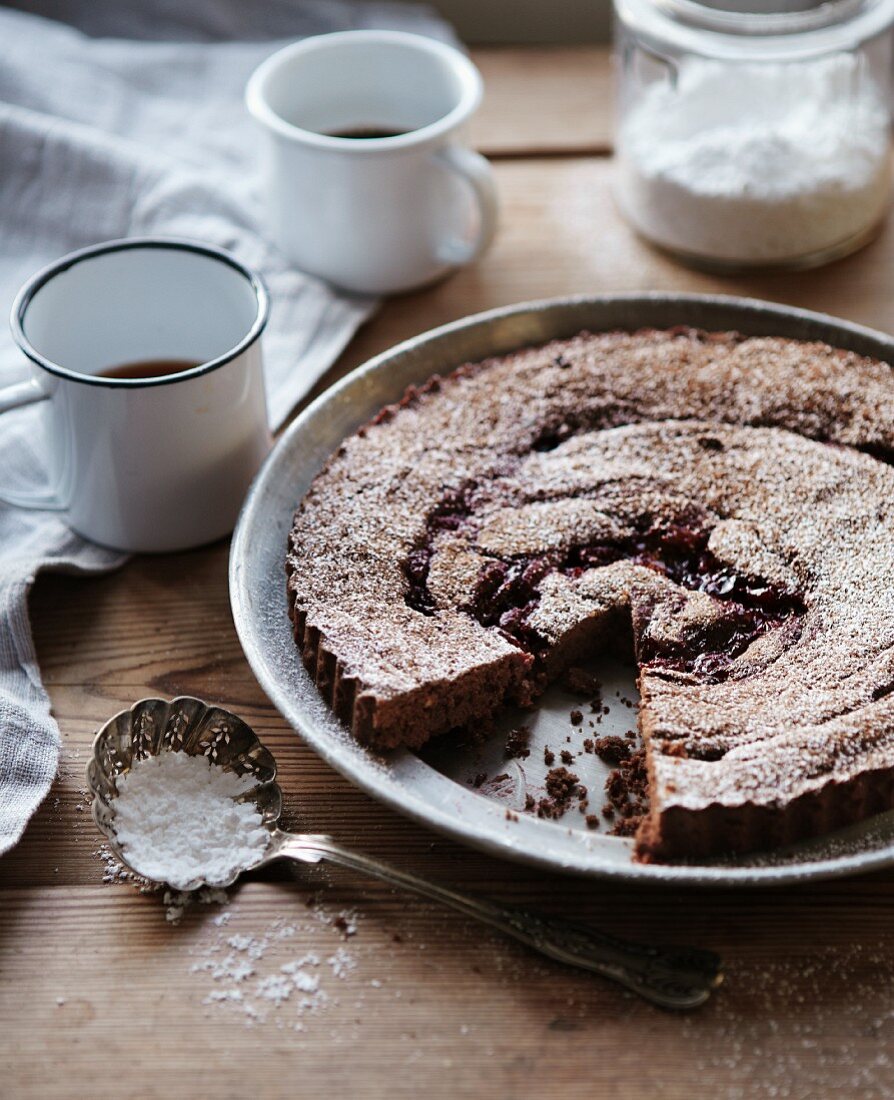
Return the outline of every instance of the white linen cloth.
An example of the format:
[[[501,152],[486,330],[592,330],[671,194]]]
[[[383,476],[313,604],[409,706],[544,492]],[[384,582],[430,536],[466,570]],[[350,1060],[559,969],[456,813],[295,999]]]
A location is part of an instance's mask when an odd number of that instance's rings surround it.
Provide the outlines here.
[[[0,10],[0,313],[7,311],[19,286],[32,272],[71,250],[106,239],[151,234],[186,236],[226,247],[263,274],[272,295],[271,319],[264,341],[270,421],[276,427],[337,356],[376,302],[341,294],[290,267],[263,234],[257,133],[242,104],[243,84],[259,62],[289,39],[335,30],[372,26],[405,29],[450,39],[450,30],[426,9],[404,4],[337,0],[82,0],[34,0],[35,16],[23,1]],[[72,535],[58,514],[19,510],[0,504],[0,855],[18,841],[29,817],[47,794],[58,765],[60,737],[39,672],[28,619],[27,596],[37,574],[44,570],[90,573],[113,569],[126,559]],[[0,415],[0,484],[13,488],[39,481],[43,473],[33,409]],[[28,374],[24,360],[5,330],[0,333],[0,387]]]

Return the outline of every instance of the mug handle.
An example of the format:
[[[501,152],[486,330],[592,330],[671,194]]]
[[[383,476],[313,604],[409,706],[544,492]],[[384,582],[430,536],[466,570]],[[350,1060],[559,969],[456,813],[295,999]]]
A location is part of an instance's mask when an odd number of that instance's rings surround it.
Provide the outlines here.
[[[49,399],[50,394],[41,389],[33,378],[21,383],[14,384],[0,390],[0,414]],[[0,502],[25,509],[56,511],[64,510],[64,506],[60,503],[56,494],[51,491],[18,492],[0,486]]]
[[[453,242],[442,250],[442,258],[454,265],[462,265],[476,260],[486,252],[493,240],[496,232],[498,219],[498,200],[492,169],[486,158],[474,151],[464,147],[451,145],[441,149],[435,155],[450,171],[459,176],[469,185],[474,195],[480,214],[479,230],[474,241],[469,245]]]

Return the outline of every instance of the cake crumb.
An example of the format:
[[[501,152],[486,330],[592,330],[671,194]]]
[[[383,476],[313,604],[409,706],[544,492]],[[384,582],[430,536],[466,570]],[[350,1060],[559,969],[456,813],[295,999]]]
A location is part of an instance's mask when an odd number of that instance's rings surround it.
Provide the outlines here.
[[[551,769],[546,778],[546,788],[549,795],[557,801],[562,802],[567,802],[573,794],[579,781],[577,775],[564,767],[559,767]]]
[[[618,818],[612,829],[613,835],[630,836],[635,834],[649,808],[648,793],[648,778],[644,749],[640,749],[619,765],[607,778],[605,788],[608,803],[613,809]]]
[[[633,748],[629,741],[617,736],[606,736],[596,740],[593,744],[593,751],[606,763],[617,765],[631,757],[633,753]]]
[[[585,669],[578,666],[570,666],[563,675],[563,685],[571,692],[592,697],[599,695],[601,691],[601,685],[599,679]]]
[[[522,726],[511,729],[507,737],[504,752],[507,758],[525,759],[530,756],[529,742],[531,731],[529,727]]]

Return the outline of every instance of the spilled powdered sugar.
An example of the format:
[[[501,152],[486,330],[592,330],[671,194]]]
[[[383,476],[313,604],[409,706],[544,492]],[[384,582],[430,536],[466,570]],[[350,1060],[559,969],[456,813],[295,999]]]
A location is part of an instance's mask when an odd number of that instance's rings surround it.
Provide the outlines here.
[[[171,923],[177,923],[182,917],[187,908],[194,904],[211,905],[228,905],[229,898],[225,890],[207,887],[194,891],[179,891],[165,890],[163,897],[163,903],[165,907],[165,919]],[[225,913],[214,919],[215,923],[225,923],[229,915]]]
[[[118,860],[106,844],[101,844],[95,853],[101,860],[104,866],[102,881],[107,884],[118,881],[127,881],[135,877]]]
[[[304,1030],[305,1018],[338,1003],[337,985],[358,968],[357,958],[343,943],[328,951],[311,950],[292,954],[288,948],[297,935],[318,934],[316,930],[322,925],[344,937],[357,933],[357,914],[353,911],[331,912],[317,901],[309,907],[310,921],[302,924],[278,918],[260,930],[230,932],[231,912],[221,913],[210,922],[218,930],[192,950],[190,954],[197,957],[190,967],[191,973],[209,978],[212,983],[200,1001],[206,1008],[222,1010],[240,1017],[248,1028],[269,1023],[281,1029]],[[374,980],[370,985],[380,989],[382,982]],[[346,926],[354,931],[344,932]]]

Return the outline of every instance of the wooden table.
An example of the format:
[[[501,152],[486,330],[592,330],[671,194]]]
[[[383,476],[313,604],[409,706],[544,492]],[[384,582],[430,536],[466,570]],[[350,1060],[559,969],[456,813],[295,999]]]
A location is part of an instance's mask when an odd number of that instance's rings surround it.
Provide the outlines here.
[[[226,544],[192,553],[134,560],[115,575],[89,580],[45,576],[36,586],[31,606],[40,660],[65,743],[59,778],[19,845],[0,864],[0,1096],[103,1096],[692,1097],[894,1096],[894,873],[792,889],[714,892],[634,889],[549,875],[487,858],[427,832],[374,803],[327,768],[282,721],[259,689],[243,657],[229,617]],[[110,714],[147,694],[191,693],[236,709],[260,731],[280,761],[288,824],[325,832],[433,878],[642,938],[705,944],[724,953],[728,983],[702,1011],[682,1016],[656,1010],[600,980],[547,963],[455,916],[336,871],[329,879],[274,869],[234,890],[229,906],[192,906],[179,924],[168,923],[159,896],[140,894],[128,883],[108,883],[84,797],[83,769],[93,731]],[[389,302],[352,344],[323,385],[398,340],[467,313],[520,300],[576,292],[671,289],[745,293],[819,309],[884,328],[894,320],[894,227],[859,255],[816,272],[721,280],[685,270],[642,244],[618,217],[611,199],[609,63],[605,50],[481,51],[489,101],[475,128],[476,143],[493,156],[504,213],[498,242],[483,262],[433,289]],[[212,1000],[237,984],[248,991],[309,951],[319,955],[312,1005],[260,999],[264,1020],[251,1018],[238,1001]],[[253,939],[255,974],[241,984],[212,974],[250,952],[226,944],[235,935]]]

